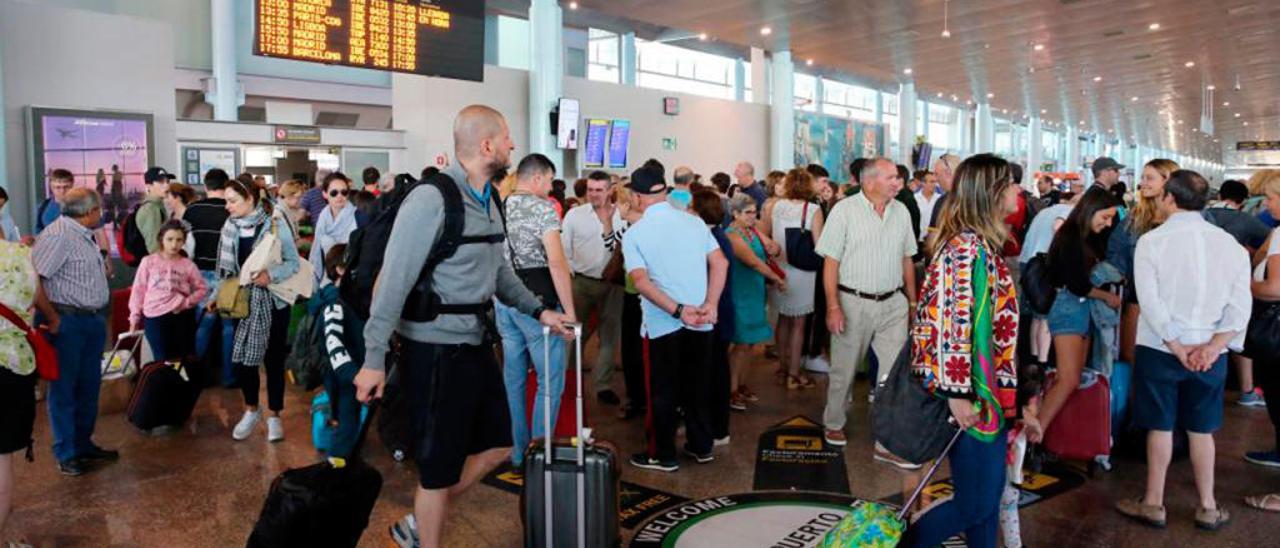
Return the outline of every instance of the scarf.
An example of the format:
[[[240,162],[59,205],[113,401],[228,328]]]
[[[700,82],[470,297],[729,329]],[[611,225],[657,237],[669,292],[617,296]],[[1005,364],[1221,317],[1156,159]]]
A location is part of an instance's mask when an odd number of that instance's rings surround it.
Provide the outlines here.
[[[986,443],[994,440],[1004,426],[1004,412],[993,388],[996,382],[996,365],[992,342],[994,307],[994,297],[991,292],[992,281],[987,266],[987,253],[985,247],[980,245],[978,258],[974,261],[973,276],[974,313],[972,353],[974,366],[972,383],[975,393],[982,404],[979,413],[979,422],[970,429],[970,435]]]
[[[241,231],[253,230],[256,236],[259,227],[267,221],[268,217],[266,212],[259,206],[249,215],[242,217],[231,217],[224,223],[221,232],[216,272],[220,280],[230,278],[240,275],[240,266],[238,251]]]
[[[315,228],[315,239],[308,257],[309,262],[314,266],[315,280],[318,285],[324,283],[324,256],[333,245],[348,243],[351,234],[358,228],[356,217],[357,208],[352,204],[348,203],[335,217],[331,208],[327,207],[323,210]]]
[[[272,321],[272,313],[275,307],[274,298],[268,289],[253,285],[249,287],[250,297],[249,316],[239,322],[235,331],[232,361],[246,367],[257,367],[263,364],[269,340]]]

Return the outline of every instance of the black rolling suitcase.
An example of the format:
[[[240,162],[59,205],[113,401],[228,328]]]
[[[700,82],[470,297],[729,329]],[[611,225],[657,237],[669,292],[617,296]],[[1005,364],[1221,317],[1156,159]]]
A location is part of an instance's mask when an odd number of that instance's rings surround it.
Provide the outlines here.
[[[606,442],[585,439],[583,421],[581,324],[573,326],[576,349],[575,356],[576,381],[577,437],[571,440],[555,439],[549,448],[542,439],[533,441],[526,454],[524,474],[524,489],[521,500],[524,529],[524,546],[531,548],[604,548],[621,546],[618,512],[619,508],[620,478],[616,447]],[[544,432],[552,432],[550,397],[543,400],[545,420]],[[544,364],[549,363],[549,347],[545,345]],[[551,336],[549,328],[544,328],[544,339]],[[564,494],[575,491],[577,496],[569,497]]]
[[[341,468],[336,468],[327,461],[304,467],[287,470],[275,478],[247,544],[247,548],[289,548],[307,546],[356,547],[366,527],[383,483],[381,474],[357,457],[372,420],[365,420],[353,457]]]
[[[195,368],[180,361],[162,361],[149,364],[142,367],[137,384],[131,397],[127,409],[127,416],[130,423],[143,430],[149,430],[163,426],[180,427],[190,418],[201,392],[201,380]]]

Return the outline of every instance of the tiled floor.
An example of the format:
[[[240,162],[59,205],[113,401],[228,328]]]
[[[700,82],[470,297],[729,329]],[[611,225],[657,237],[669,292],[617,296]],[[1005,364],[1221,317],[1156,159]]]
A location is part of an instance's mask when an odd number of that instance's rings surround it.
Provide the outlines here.
[[[37,423],[36,463],[17,462],[16,507],[6,539],[24,538],[40,547],[104,546],[191,547],[243,546],[272,478],[285,468],[310,464],[316,459],[309,440],[308,398],[291,388],[285,414],[288,437],[284,443],[266,444],[264,428],[246,442],[232,442],[229,429],[241,413],[239,392],[220,389],[205,391],[193,421],[181,432],[161,438],[145,437],[128,425],[120,411],[129,386],[120,384],[107,387],[97,438],[102,445],[122,450],[122,461],[77,479],[58,476],[49,452],[48,422],[42,407]],[[1227,405],[1227,425],[1219,436],[1218,495],[1236,520],[1216,535],[1192,528],[1194,489],[1187,460],[1173,465],[1168,488],[1169,528],[1159,532],[1128,523],[1111,509],[1114,498],[1138,493],[1145,471],[1140,464],[1124,462],[1075,490],[1023,510],[1024,541],[1030,546],[1276,546],[1280,535],[1280,515],[1267,515],[1241,505],[1244,494],[1280,490],[1280,471],[1261,469],[1241,461],[1242,451],[1264,447],[1271,433],[1264,410]],[[822,389],[791,393],[771,384],[770,366],[760,358],[747,378],[762,400],[748,411],[733,416],[731,445],[717,450],[717,461],[706,466],[686,462],[678,474],[647,473],[623,464],[623,479],[692,498],[751,491],[758,435],[768,426],[797,413],[819,418],[825,393]],[[447,546],[518,546],[521,538],[516,496],[479,484],[452,507],[446,535]],[[850,423],[850,445],[846,449],[846,465],[853,495],[874,500],[894,493],[899,484],[896,474],[872,463],[867,427],[866,383],[858,383]],[[361,546],[388,546],[387,527],[411,508],[415,475],[411,469],[394,464],[376,438],[370,440],[367,455],[384,474],[385,486]],[[613,417],[615,409],[593,406],[598,438],[615,441],[626,454],[640,446],[642,422],[621,422]]]

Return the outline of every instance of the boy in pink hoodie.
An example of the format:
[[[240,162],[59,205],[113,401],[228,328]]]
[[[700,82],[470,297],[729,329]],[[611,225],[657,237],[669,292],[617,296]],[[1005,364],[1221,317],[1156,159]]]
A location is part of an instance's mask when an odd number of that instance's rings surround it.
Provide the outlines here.
[[[194,345],[195,323],[194,309],[207,293],[207,287],[194,262],[181,252],[187,236],[186,226],[180,220],[170,220],[162,225],[158,233],[159,249],[142,260],[136,272],[129,303],[131,330],[144,329],[146,338],[157,361],[180,360],[191,354]]]

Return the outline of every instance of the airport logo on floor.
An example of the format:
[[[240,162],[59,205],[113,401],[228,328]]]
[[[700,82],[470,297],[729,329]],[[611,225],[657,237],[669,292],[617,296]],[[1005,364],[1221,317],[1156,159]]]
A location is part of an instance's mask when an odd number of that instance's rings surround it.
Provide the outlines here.
[[[680,504],[661,512],[636,530],[629,546],[633,548],[663,547],[688,548],[739,546],[766,546],[776,548],[806,548],[820,546],[826,534],[854,509],[867,501],[838,494],[789,491],[772,491],[718,496]],[[951,539],[944,546],[964,546],[963,540]]]
[[[654,515],[672,506],[688,502],[689,498],[629,482],[624,481],[620,483],[619,503],[619,521],[622,528],[633,529]],[[524,479],[520,471],[512,469],[509,465],[497,470],[483,479],[481,483],[519,496],[524,487]]]

